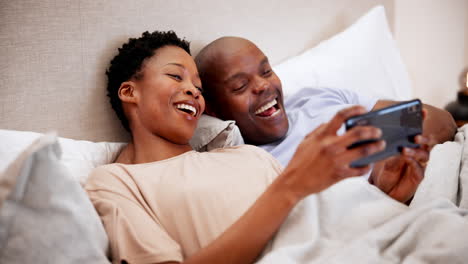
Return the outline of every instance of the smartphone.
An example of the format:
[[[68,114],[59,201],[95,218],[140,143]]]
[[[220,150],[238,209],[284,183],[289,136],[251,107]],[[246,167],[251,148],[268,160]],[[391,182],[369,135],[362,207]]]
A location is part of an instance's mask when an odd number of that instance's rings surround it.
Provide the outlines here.
[[[404,147],[416,148],[420,146],[414,142],[415,136],[423,133],[422,126],[423,119],[422,108],[422,102],[418,99],[413,100],[400,103],[384,108],[369,112],[365,114],[349,118],[345,122],[346,131],[356,126],[373,126],[382,129],[382,137],[377,139],[359,141],[352,144],[348,148],[352,148],[377,141],[383,139],[386,143],[386,148],[382,151],[375,153],[363,158],[353,161],[349,166],[354,168],[366,166],[377,161],[382,160],[400,153]]]

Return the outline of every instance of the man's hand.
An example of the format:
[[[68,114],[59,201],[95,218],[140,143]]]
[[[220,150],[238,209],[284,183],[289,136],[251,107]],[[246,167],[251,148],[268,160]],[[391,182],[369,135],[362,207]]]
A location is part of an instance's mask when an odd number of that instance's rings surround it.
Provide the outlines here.
[[[420,148],[414,149],[408,148],[404,148],[402,154],[385,160],[375,164],[374,169],[369,179],[370,183],[376,186],[391,197],[403,203],[408,203],[414,195],[424,176],[426,165],[429,159],[429,152],[435,144],[435,140],[419,135],[415,139],[415,143],[420,144]]]

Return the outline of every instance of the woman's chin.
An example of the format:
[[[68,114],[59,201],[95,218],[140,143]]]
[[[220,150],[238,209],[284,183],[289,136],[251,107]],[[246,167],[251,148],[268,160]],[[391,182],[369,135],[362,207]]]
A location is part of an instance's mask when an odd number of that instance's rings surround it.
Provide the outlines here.
[[[189,134],[191,135],[186,135],[178,137],[177,137],[170,139],[170,141],[177,145],[189,145],[190,143],[191,137],[192,139],[193,134]]]

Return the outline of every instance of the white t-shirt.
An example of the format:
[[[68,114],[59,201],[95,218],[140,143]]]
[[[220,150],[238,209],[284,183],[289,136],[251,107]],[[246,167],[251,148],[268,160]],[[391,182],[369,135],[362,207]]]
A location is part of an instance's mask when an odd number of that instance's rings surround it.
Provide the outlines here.
[[[378,99],[374,98],[370,98],[352,91],[326,88],[304,88],[299,91],[285,100],[285,107],[289,122],[289,129],[284,139],[272,143],[258,146],[272,154],[284,167],[288,164],[296,150],[298,146],[302,141],[304,137],[320,125],[331,120],[336,113],[342,109],[355,105],[363,105],[369,112],[375,105]],[[343,126],[338,133],[343,133]]]
[[[103,223],[109,238],[113,263],[120,263],[123,259],[129,263],[154,263],[170,261],[181,261],[207,245],[219,236],[230,226],[245,213],[281,171],[281,166],[271,155],[259,148],[247,145],[218,149],[202,153],[191,151],[169,159],[155,162],[134,165],[112,164],[99,167],[92,172],[86,184],[85,188]]]

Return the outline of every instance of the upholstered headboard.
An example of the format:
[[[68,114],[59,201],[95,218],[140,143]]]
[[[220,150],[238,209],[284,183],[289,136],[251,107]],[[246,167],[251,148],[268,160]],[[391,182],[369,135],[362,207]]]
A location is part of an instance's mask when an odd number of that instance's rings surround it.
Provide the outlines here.
[[[0,128],[41,132],[55,130],[63,137],[101,141],[124,141],[127,136],[112,111],[105,95],[105,69],[119,46],[130,37],[137,37],[144,31],[173,29],[181,36],[191,41],[194,55],[205,44],[223,35],[233,35],[245,37],[255,42],[269,57],[271,62],[275,64],[312,46],[343,29],[372,7],[381,4],[385,6],[390,25],[392,25],[394,4],[392,0],[333,0],[251,1],[247,0],[227,1],[180,1],[143,0],[137,1],[124,0],[114,1],[84,0],[80,1],[30,0],[17,0],[0,2],[0,79]]]

